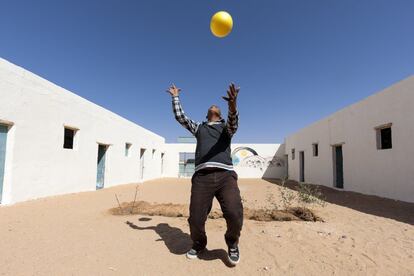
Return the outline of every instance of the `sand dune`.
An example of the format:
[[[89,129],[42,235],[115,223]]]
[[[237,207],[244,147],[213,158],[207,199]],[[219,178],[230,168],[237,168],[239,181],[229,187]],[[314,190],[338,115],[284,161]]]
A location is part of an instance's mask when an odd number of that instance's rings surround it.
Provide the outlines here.
[[[117,206],[114,194],[118,195],[121,202],[133,201],[136,186],[132,184],[97,191],[47,198],[0,208],[0,235],[2,239],[0,247],[0,275],[228,275],[233,272],[237,275],[414,275],[414,205],[350,193],[343,193],[326,189],[328,203],[326,207],[317,207],[316,211],[326,222],[307,222],[299,221],[279,222],[275,221],[267,222],[246,220],[243,228],[240,246],[242,257],[241,263],[236,267],[229,267],[225,260],[226,253],[224,239],[225,223],[223,219],[207,220],[208,250],[199,260],[187,260],[183,255],[191,245],[186,218],[135,215],[125,216],[113,216],[107,210]],[[189,199],[190,181],[186,179],[161,179],[140,184],[138,198],[149,202],[187,204]],[[273,192],[277,200],[278,186],[268,181],[242,179],[239,183],[247,208],[265,208],[267,195]]]

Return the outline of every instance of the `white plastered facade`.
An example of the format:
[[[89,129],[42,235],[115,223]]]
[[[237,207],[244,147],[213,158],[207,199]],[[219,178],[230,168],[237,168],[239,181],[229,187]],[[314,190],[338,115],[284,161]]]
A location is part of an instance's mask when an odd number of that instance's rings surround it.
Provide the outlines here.
[[[3,186],[1,204],[9,204],[42,197],[84,191],[96,190],[98,144],[108,145],[105,161],[104,187],[129,183],[135,183],[162,177],[179,177],[179,152],[195,152],[195,144],[180,143],[166,144],[164,138],[36,75],[3,59],[0,59],[0,124],[8,126]],[[299,152],[303,150],[305,158],[305,181],[333,187],[333,173],[332,146],[341,144],[343,150],[344,190],[353,191],[406,201],[414,203],[414,148],[412,144],[414,137],[414,118],[412,110],[414,103],[414,77],[410,77],[362,101],[350,106],[287,137],[284,144],[232,144],[233,159],[239,178],[283,178],[288,174],[289,178],[299,180]],[[392,124],[392,149],[377,150],[375,128],[385,124]],[[64,127],[76,129],[74,149],[63,149]],[[319,157],[312,157],[312,143],[318,143]],[[141,175],[141,149],[145,149],[143,175]],[[125,156],[125,143],[131,144],[129,155]],[[296,160],[291,159],[291,148],[295,148]]]
[[[299,181],[299,152],[303,150],[305,158],[304,174],[306,182],[325,185],[330,187],[334,187],[333,146],[342,144],[343,160],[343,172],[344,190],[352,191],[410,202],[414,202],[414,108],[414,75],[402,81],[397,83],[386,89],[363,100],[347,107],[289,136],[285,140],[289,163],[289,178]],[[391,126],[392,149],[377,149],[377,129],[383,126]],[[313,143],[318,143],[319,156],[314,157],[312,147]],[[292,149],[295,149],[295,160],[292,160]]]

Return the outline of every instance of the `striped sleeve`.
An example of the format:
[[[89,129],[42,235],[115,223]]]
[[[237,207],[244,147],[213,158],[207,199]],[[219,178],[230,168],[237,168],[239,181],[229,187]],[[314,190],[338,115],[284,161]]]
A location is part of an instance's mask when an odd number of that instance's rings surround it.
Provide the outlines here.
[[[180,102],[180,100],[178,96],[174,96],[173,98],[172,96],[172,105],[175,118],[180,124],[188,130],[189,130],[194,136],[198,128],[199,124],[199,123],[192,120],[186,116]]]
[[[233,136],[236,132],[238,128],[238,119],[239,121],[238,114],[239,116],[238,111],[234,112],[230,112],[229,110],[228,114],[227,123],[227,129],[230,136]]]

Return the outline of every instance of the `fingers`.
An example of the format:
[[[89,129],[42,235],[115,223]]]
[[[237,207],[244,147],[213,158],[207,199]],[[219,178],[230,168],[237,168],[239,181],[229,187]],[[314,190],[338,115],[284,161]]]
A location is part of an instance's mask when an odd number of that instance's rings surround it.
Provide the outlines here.
[[[234,83],[231,83],[229,87],[230,92],[231,92],[233,95],[235,90]]]
[[[177,88],[173,82],[166,91],[167,92],[173,95],[173,94],[181,92],[181,88]]]
[[[227,98],[226,96],[221,97],[228,102],[232,102],[235,101],[235,97],[234,96],[229,89],[228,91],[227,89],[227,96],[228,94]]]
[[[230,100],[233,100],[234,99],[234,95],[233,91],[229,88],[227,91],[227,93],[228,97],[226,97]]]
[[[230,98],[230,100],[233,96],[232,92],[229,90],[227,90],[228,98]]]
[[[232,85],[231,84],[228,91],[227,89],[227,92],[230,98],[233,100],[237,97],[237,92],[236,88]]]
[[[168,93],[173,94],[173,90],[172,87],[170,87],[165,91]]]
[[[237,95],[240,89],[240,87],[236,87],[234,83],[232,81],[230,85],[229,84],[229,89],[231,93],[234,97],[237,97]]]

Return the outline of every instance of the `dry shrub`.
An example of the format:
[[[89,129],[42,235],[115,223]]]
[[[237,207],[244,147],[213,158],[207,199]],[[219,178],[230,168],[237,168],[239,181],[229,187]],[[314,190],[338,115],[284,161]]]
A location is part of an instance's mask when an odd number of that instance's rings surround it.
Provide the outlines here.
[[[324,221],[320,217],[315,215],[310,209],[302,207],[292,207],[290,208],[289,209],[290,214],[291,213],[302,220],[307,221]]]
[[[138,214],[154,216],[180,217],[188,216],[188,206],[180,204],[175,204],[169,203],[163,204],[151,203],[144,201],[138,201],[136,202],[131,202],[127,203],[125,202],[121,204],[121,208],[117,207],[115,208],[111,208],[110,211],[113,215],[119,215]]]
[[[180,217],[189,217],[188,205],[184,204],[179,204],[165,203],[159,204],[155,203],[153,204],[143,201],[138,201],[136,202],[123,203],[118,207],[112,208],[109,210],[112,215],[124,215],[137,214],[153,216]],[[306,208],[290,208],[286,210],[268,209],[252,209],[245,207],[244,210],[244,217],[245,219],[261,221],[296,221],[300,220],[305,221],[320,221],[322,220],[310,210]],[[214,209],[209,214],[208,218],[213,219],[223,218],[223,214],[220,210]]]
[[[325,198],[319,186],[305,183],[297,183],[296,191],[291,189],[286,186],[287,179],[285,177],[279,185],[280,199],[285,210],[288,210],[292,208],[299,208],[293,205],[299,205],[303,209],[309,209],[315,206],[319,206],[323,207],[326,206]]]

